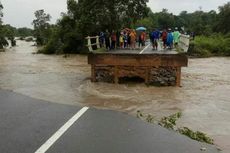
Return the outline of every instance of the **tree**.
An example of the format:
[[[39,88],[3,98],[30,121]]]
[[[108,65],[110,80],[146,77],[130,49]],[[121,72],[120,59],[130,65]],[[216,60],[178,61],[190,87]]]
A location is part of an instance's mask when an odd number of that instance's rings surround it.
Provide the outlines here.
[[[3,25],[5,39],[6,37],[9,41],[10,39],[11,45],[12,47],[16,46],[16,42],[15,37],[17,30],[16,28],[11,26],[12,25],[7,24],[5,25]]]
[[[50,21],[51,17],[50,15],[45,13],[44,10],[38,10],[35,12],[35,16],[36,18],[37,19],[33,20],[32,24],[34,25],[34,35],[36,39],[37,45],[45,45],[48,41],[51,31],[50,30],[50,24],[48,22]]]
[[[8,43],[6,39],[5,38],[5,31],[3,26],[2,23],[3,11],[2,13],[3,8],[3,6],[0,1],[0,49],[3,49],[3,47],[8,46]]]
[[[24,37],[33,36],[33,30],[29,28],[24,27],[22,28],[18,28],[16,34],[18,37]]]
[[[214,24],[216,23],[216,19],[217,13],[213,10],[209,12],[204,12],[201,10],[190,13],[186,12],[188,11],[183,11],[178,15],[180,16],[176,16],[175,25],[179,27],[183,26],[187,32],[194,32],[199,35],[210,35],[213,31]]]
[[[147,4],[147,0],[134,0],[130,1],[116,0],[79,0],[77,4],[77,2],[75,2],[74,7],[69,6],[69,12],[74,12],[75,18],[81,31],[84,31],[84,35],[91,35],[100,31],[104,31],[107,29],[111,31],[113,30],[117,30],[123,27],[131,27],[140,19],[147,16],[148,11]],[[69,0],[69,4],[74,4],[73,0]]]
[[[173,14],[168,12],[168,11],[167,9],[163,9],[162,12],[157,13],[158,23],[161,29],[162,28],[171,28],[175,26],[175,19]]]
[[[220,13],[217,16],[217,23],[215,29],[217,31],[221,31],[219,32],[225,33],[230,32],[230,2],[229,2],[223,6],[220,6],[219,9]]]
[[[0,24],[2,24],[2,23],[3,11],[2,13],[3,5],[1,4],[1,0],[0,3]]]
[[[158,28],[158,24],[159,26],[158,21],[156,15],[156,13],[155,15],[149,7],[148,9],[148,13],[147,17],[144,18],[137,21],[135,25],[135,27],[139,27],[142,26],[147,28],[147,30],[151,30],[150,31],[154,29],[154,28]]]
[[[148,16],[149,11],[149,7],[148,9],[147,4],[148,0],[140,0],[124,1],[120,0],[122,1],[118,2],[118,8],[120,7],[120,10],[119,8],[117,14],[119,18],[123,23],[123,26],[130,27],[134,26],[138,20],[143,19],[143,18]],[[120,14],[122,15],[119,15]]]
[[[134,0],[130,1],[116,0],[77,0],[79,1],[71,0],[67,0],[67,13],[62,13],[62,17],[57,23],[55,27],[52,31],[52,35],[48,43],[45,48],[44,52],[49,53],[57,53],[57,50],[61,50],[65,53],[78,53],[84,46],[85,41],[84,37],[90,35],[97,35],[100,31],[104,31],[107,29],[110,31],[115,30],[119,30],[124,27],[133,27],[138,20],[144,18],[147,14],[149,10],[146,4],[148,0]],[[60,45],[53,46],[58,43]],[[43,14],[44,12],[38,13]],[[39,29],[38,27],[34,29]]]

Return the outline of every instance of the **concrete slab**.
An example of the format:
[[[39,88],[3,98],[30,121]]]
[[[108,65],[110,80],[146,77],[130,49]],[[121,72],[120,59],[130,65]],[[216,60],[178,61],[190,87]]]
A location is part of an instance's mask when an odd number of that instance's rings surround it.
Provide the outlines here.
[[[126,48],[128,49],[118,49],[109,51],[108,53],[115,54],[178,54],[178,52],[177,51],[173,49],[171,50],[167,49],[163,49],[161,45],[158,46],[158,50],[153,50],[152,46],[149,41],[148,43],[147,41],[146,46],[142,47],[143,48],[138,48],[134,50],[130,49]]]

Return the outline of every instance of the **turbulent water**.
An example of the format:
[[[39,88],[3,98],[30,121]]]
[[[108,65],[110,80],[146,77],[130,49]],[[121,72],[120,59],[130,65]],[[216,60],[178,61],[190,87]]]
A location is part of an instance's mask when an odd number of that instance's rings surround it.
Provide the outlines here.
[[[33,43],[18,41],[18,46],[14,48],[8,48],[6,52],[0,52],[0,88],[14,91],[32,97],[58,103],[96,107],[102,109],[109,109],[126,112],[132,115],[136,115],[137,110],[154,115],[157,119],[179,111],[183,113],[182,117],[178,122],[178,126],[185,126],[195,130],[202,131],[210,135],[214,139],[216,144],[227,153],[230,152],[230,70],[230,58],[217,58],[195,59],[189,59],[189,67],[182,69],[182,88],[172,87],[147,87],[143,84],[127,84],[117,85],[102,83],[90,83],[90,67],[87,63],[87,57],[78,55],[65,56],[33,54],[37,49],[33,47]]]

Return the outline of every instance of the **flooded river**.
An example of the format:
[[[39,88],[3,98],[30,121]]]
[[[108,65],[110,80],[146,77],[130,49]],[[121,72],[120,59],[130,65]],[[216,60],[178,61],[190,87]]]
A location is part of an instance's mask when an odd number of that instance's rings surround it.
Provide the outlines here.
[[[35,98],[41,99],[56,103],[60,103],[72,105],[78,105],[96,107],[102,109],[110,109],[125,112],[132,115],[136,115],[137,110],[154,115],[156,119],[180,111],[184,114],[178,122],[178,126],[186,126],[194,130],[202,131],[208,134],[214,139],[216,144],[226,153],[230,152],[230,62],[230,58],[217,58],[195,59],[189,59],[189,67],[182,69],[182,88],[172,87],[147,87],[143,84],[127,84],[117,85],[102,83],[90,83],[90,66],[88,65],[86,56],[75,55],[65,56],[33,54],[37,49],[32,47],[33,43],[18,41],[18,46],[14,48],[8,48],[6,52],[0,52],[0,88],[9,90]]]

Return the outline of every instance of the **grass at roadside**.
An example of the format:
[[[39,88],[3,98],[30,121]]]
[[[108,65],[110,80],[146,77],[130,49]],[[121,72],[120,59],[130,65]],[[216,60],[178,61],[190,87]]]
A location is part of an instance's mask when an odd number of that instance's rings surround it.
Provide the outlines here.
[[[200,142],[204,142],[210,144],[214,144],[213,141],[213,139],[208,136],[204,133],[199,131],[194,131],[188,128],[188,127],[179,128],[176,126],[176,122],[180,117],[181,119],[182,113],[180,112],[176,113],[167,117],[163,117],[160,121],[155,120],[154,116],[153,116],[149,114],[148,115],[144,114],[140,111],[137,111],[137,117],[148,122],[148,123],[152,123],[157,124],[161,126],[170,130],[175,130],[173,131],[179,132],[179,133],[184,135],[187,136],[192,139]]]

